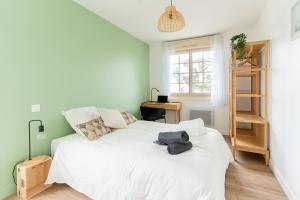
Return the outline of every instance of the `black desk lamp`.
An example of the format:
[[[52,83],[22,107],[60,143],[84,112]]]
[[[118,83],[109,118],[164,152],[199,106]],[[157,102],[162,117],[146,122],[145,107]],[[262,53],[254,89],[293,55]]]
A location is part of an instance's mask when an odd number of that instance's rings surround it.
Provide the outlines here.
[[[34,122],[40,122],[40,127],[39,125],[38,130],[41,134],[41,132],[44,132],[44,127],[41,120],[30,120],[28,124],[29,132],[29,156],[28,160],[32,160],[31,153],[31,123]]]
[[[156,88],[152,88],[151,91],[151,103],[153,101],[152,98],[153,94],[153,90],[157,90],[155,91],[158,92],[160,91]]]

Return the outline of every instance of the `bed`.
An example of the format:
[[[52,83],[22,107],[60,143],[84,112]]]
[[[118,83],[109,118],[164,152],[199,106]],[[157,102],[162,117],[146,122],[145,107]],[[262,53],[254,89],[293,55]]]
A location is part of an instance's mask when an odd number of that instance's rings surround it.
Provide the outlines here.
[[[190,140],[193,144],[193,148],[186,152],[176,155],[169,155],[165,146],[161,146],[153,143],[157,138],[159,131],[169,131],[178,129],[177,125],[143,121],[137,121],[125,129],[119,129],[94,141],[87,140],[83,135],[78,134],[74,134],[54,140],[51,146],[51,150],[54,155],[53,160],[46,183],[65,183],[80,192],[93,199],[100,200],[220,200],[225,199],[225,174],[230,161],[232,161],[232,155],[230,150],[220,133],[213,129],[207,128],[207,133],[201,136],[190,136]]]

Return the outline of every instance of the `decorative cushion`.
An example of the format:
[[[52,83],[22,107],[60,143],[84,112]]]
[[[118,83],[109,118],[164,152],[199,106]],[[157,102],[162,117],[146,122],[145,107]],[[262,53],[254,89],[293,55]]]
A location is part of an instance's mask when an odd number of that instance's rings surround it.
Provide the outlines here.
[[[122,112],[122,116],[126,122],[127,126],[128,125],[137,121],[137,120],[131,113],[127,112]]]
[[[98,139],[98,138],[111,132],[113,131],[108,127],[104,125],[104,121],[103,121],[100,116],[99,118],[97,118],[85,123],[79,124],[77,126],[81,131],[89,140],[93,140]]]
[[[127,127],[126,121],[123,118],[121,112],[117,110],[103,108],[99,108],[97,109],[100,114],[100,115],[104,122],[105,126],[116,129],[124,128],[128,128]]]
[[[67,121],[70,125],[76,132],[84,135],[81,130],[77,128],[77,125],[80,124],[87,122],[88,122],[99,117],[100,117],[100,115],[97,110],[97,108],[93,106],[88,106],[90,107],[83,107],[75,108],[65,111],[62,112]]]

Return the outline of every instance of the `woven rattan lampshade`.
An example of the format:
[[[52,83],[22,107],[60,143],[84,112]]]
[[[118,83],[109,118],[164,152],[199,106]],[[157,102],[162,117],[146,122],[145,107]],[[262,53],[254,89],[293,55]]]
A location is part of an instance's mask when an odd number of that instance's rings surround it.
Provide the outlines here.
[[[182,30],[185,26],[185,21],[183,16],[180,12],[176,10],[176,7],[172,5],[172,0],[171,2],[171,6],[168,6],[165,10],[165,11],[160,17],[158,23],[158,30],[162,32],[174,32]]]

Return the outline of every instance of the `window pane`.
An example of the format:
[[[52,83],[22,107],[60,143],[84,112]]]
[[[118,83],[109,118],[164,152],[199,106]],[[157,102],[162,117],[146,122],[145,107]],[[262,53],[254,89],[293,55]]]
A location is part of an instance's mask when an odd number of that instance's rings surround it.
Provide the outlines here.
[[[171,84],[171,88],[170,86],[171,93],[178,93],[179,91],[179,84]]]
[[[204,81],[202,82],[209,82],[210,84],[211,80],[211,75],[212,77],[211,73],[205,73],[204,76]]]
[[[189,91],[189,85],[187,84],[180,84],[180,92],[183,93],[188,93]]]
[[[202,61],[202,55],[203,57],[202,52],[194,52],[192,55],[192,61],[194,62],[198,62]]]
[[[211,91],[211,85],[208,83],[196,83],[194,84],[193,84],[192,88],[192,92],[195,93],[210,93]]]
[[[203,62],[203,70],[207,72],[212,72],[212,67],[211,64],[212,66],[211,62]]]
[[[211,50],[207,49],[201,49],[197,51],[184,52],[174,55],[170,56],[170,64],[171,80],[170,89],[172,93],[210,93],[211,89],[212,69],[212,61]],[[192,62],[191,65],[192,69],[192,73],[190,70],[190,62],[189,64],[190,58]],[[191,87],[191,91],[189,91]]]
[[[202,72],[202,64],[200,63],[193,63],[193,72]]]
[[[187,64],[180,64],[180,73],[189,73],[189,65]]]
[[[203,73],[193,73],[193,82],[196,83],[203,82]]]
[[[202,92],[205,93],[210,93],[211,91],[211,87],[210,83],[203,83],[202,88]]]
[[[172,79],[171,83],[179,83],[179,74],[172,74],[171,80]]]
[[[170,58],[170,64],[174,64],[179,63],[179,56],[177,55],[171,55]]]
[[[187,83],[188,85],[189,81],[189,74],[187,73],[185,74],[180,74],[180,83]]]
[[[175,64],[171,65],[171,73],[179,73],[179,65],[178,64]]]
[[[189,63],[189,54],[180,54],[180,63]]]
[[[204,51],[203,54],[203,61],[211,61],[211,51]]]
[[[196,83],[198,84],[193,84],[192,88],[192,92],[195,93],[201,93],[202,91],[202,86],[201,88],[202,84],[203,83]]]

